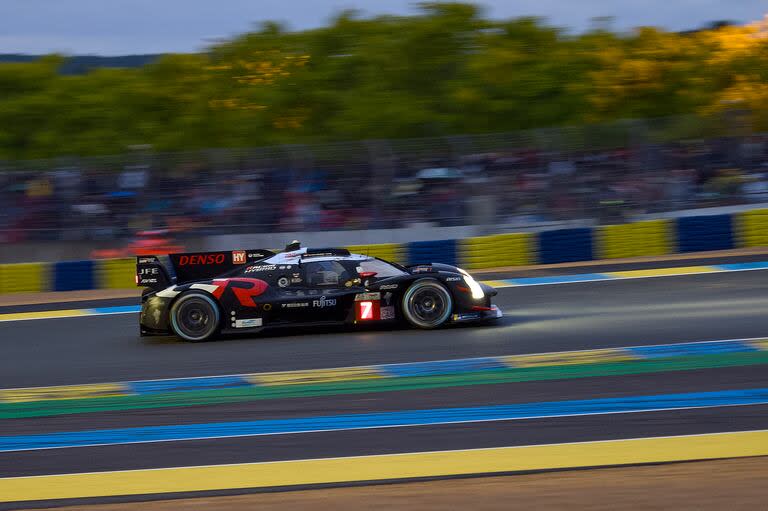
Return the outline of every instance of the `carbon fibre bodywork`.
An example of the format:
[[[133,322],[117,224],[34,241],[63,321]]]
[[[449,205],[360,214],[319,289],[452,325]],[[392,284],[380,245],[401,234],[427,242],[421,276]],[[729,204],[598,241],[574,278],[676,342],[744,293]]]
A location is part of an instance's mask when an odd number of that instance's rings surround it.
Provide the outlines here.
[[[160,276],[158,285],[145,291],[142,297],[140,329],[142,335],[167,335],[175,332],[171,324],[171,309],[176,299],[188,292],[203,293],[215,300],[220,312],[219,332],[224,334],[236,332],[256,332],[265,328],[324,325],[391,324],[403,320],[403,296],[414,282],[426,279],[437,281],[447,289],[452,299],[449,322],[476,321],[500,317],[502,313],[490,302],[496,292],[493,288],[480,284],[456,267],[438,263],[413,266],[407,268],[381,260],[336,249],[320,249],[313,251],[302,250],[271,254],[261,260],[235,264],[225,269],[220,276],[173,284],[173,262],[169,271],[158,261],[137,261],[137,284],[148,264],[162,267],[155,272]],[[369,261],[391,266],[395,275],[382,277],[360,270]],[[193,255],[201,265],[222,260],[221,252]],[[316,282],[316,274],[333,273],[331,282]],[[334,272],[315,271],[318,265],[333,265]],[[474,292],[468,283],[471,279]]]

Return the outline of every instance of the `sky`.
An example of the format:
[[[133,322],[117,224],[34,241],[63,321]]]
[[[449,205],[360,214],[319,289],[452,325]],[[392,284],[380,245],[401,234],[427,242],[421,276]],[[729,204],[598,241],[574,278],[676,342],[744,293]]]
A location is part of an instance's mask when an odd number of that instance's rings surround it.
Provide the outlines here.
[[[254,25],[267,20],[283,21],[293,30],[323,26],[336,13],[347,8],[356,8],[367,14],[409,14],[414,12],[414,2],[405,0],[72,0],[0,0],[0,53],[17,53],[36,54],[56,52],[67,54],[123,55],[127,54],[199,51],[216,39],[226,38],[252,29]],[[614,18],[613,28],[623,30],[642,25],[660,26],[670,30],[681,30],[697,28],[710,21],[724,19],[742,22],[760,20],[768,11],[767,0],[480,0],[490,17],[503,18],[534,15],[544,17],[552,24],[579,32],[589,27],[592,17],[609,16]]]

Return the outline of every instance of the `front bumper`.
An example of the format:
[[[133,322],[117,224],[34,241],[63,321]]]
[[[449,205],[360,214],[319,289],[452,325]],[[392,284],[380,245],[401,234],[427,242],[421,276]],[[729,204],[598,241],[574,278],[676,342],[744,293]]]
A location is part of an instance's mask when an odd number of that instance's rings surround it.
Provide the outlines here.
[[[491,305],[488,310],[468,311],[470,312],[457,313],[452,315],[452,322],[456,323],[465,322],[473,322],[493,320],[503,317],[502,311],[495,305]]]

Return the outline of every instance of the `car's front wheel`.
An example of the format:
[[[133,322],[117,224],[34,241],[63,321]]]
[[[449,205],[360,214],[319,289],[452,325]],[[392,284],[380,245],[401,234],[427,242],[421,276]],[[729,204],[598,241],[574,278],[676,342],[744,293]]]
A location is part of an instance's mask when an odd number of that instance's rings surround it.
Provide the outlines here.
[[[432,279],[424,279],[415,282],[404,294],[402,303],[403,313],[409,323],[419,328],[426,329],[437,328],[449,319],[453,306],[451,294],[440,282]]]
[[[186,341],[199,342],[210,340],[218,333],[220,322],[220,310],[214,299],[204,293],[192,291],[183,294],[173,303],[170,313],[171,326],[175,334]]]

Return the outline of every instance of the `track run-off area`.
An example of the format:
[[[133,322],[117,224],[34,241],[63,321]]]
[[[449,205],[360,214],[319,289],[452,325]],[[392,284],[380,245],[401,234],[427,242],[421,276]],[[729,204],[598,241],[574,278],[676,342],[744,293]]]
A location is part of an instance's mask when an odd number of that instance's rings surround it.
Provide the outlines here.
[[[599,267],[522,275],[498,273],[480,276],[500,288],[496,301],[506,316],[495,324],[451,327],[434,331],[349,329],[271,332],[190,345],[167,337],[139,338],[134,298],[0,307],[0,508],[25,508],[108,500],[137,500],[414,479],[768,455],[768,263],[726,259],[692,267],[684,262],[656,267]]]

